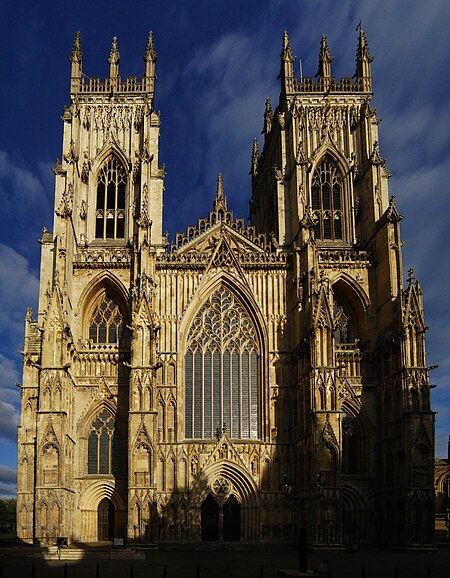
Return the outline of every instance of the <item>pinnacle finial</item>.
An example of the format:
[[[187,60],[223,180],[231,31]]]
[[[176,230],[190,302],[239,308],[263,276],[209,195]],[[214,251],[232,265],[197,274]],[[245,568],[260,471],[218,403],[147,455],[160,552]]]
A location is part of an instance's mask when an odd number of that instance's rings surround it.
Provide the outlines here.
[[[356,58],[356,66],[355,77],[358,78],[364,79],[367,84],[367,89],[371,91],[371,70],[370,65],[374,58],[370,55],[369,48],[366,36],[364,32],[360,26]]]
[[[414,282],[416,278],[414,274],[414,270],[411,266],[408,271],[408,284],[410,285]]]
[[[118,77],[119,73],[119,68],[120,56],[118,48],[117,36],[113,36],[112,44],[108,61],[110,65],[110,78],[114,78]]]
[[[157,58],[157,55],[154,47],[153,34],[151,30],[148,35],[148,37],[146,51],[144,55],[144,61],[147,62],[149,61],[156,62]]]
[[[331,56],[329,49],[326,37],[325,35],[322,35],[320,52],[319,55],[319,62],[317,74],[316,76],[323,78],[327,78],[331,77],[331,64],[335,58]]]
[[[269,97],[266,98],[264,117],[264,124],[262,134],[267,134],[271,131],[273,116],[271,104],[271,101]]]
[[[83,55],[82,56],[81,43],[81,38],[80,31],[77,31],[75,35],[72,51],[71,56],[70,54],[69,59],[72,63],[73,62],[81,63]]]
[[[224,193],[222,175],[219,171],[217,179],[217,190],[216,197],[214,201],[214,210],[217,211],[221,209],[227,210],[227,201],[226,197]]]
[[[251,169],[250,173],[254,175],[256,175],[257,171],[259,156],[259,151],[258,142],[256,138],[255,139],[254,137],[252,146],[251,163]]]
[[[295,59],[292,53],[289,36],[287,31],[285,29],[283,36],[283,45],[281,54],[282,60],[293,63]]]
[[[118,48],[118,43],[117,38],[118,37],[114,36],[112,42],[112,44],[108,61],[110,65],[118,65],[120,61],[120,56]]]

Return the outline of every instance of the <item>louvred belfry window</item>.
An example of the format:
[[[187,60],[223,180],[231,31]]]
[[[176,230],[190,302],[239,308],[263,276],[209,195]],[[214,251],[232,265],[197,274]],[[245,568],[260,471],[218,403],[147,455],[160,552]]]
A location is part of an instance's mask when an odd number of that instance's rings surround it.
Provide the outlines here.
[[[95,344],[115,344],[119,343],[123,332],[123,319],[118,306],[106,293],[96,308],[92,317],[89,329],[89,339]]]
[[[258,392],[260,377],[259,363],[260,355],[255,329],[249,316],[243,307],[226,288],[222,287],[214,292],[198,312],[189,331],[185,361],[185,438],[212,438],[218,429],[225,427],[228,434],[234,438],[258,438]]]
[[[315,170],[312,178],[311,193],[311,205],[315,221],[314,232],[315,238],[321,240],[343,240],[342,208],[342,199],[343,187],[341,174],[337,166],[332,163],[329,159],[325,158]]]
[[[114,157],[110,157],[106,163],[102,167],[98,176],[97,189],[96,218],[95,235],[96,239],[123,239],[125,236],[125,203],[127,176],[121,163]]]

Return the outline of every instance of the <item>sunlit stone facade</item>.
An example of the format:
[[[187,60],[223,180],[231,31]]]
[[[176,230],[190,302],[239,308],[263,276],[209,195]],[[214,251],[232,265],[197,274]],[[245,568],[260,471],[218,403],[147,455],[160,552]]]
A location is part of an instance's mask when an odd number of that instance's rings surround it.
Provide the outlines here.
[[[307,518],[309,540],[316,545],[337,547],[357,543],[385,543],[402,547],[430,545],[433,541],[433,468],[434,416],[430,409],[421,288],[411,270],[404,287],[399,213],[388,193],[389,172],[379,150],[378,117],[371,105],[372,85],[368,44],[360,31],[355,76],[337,81],[331,74],[331,57],[324,37],[321,45],[317,78],[296,78],[288,35],[284,36],[281,57],[281,96],[275,111],[266,101],[263,151],[253,142],[250,224],[232,215],[219,174],[213,208],[171,243],[162,233],[164,170],[158,159],[160,119],[154,108],[155,52],[150,34],[142,78],[120,79],[117,40],[111,45],[109,77],[103,81],[83,76],[80,38],[77,34],[71,56],[71,104],[64,112],[63,158],[55,167],[54,231],[43,231],[39,307],[36,319],[30,310],[26,318],[19,455],[18,532],[23,541],[51,543],[60,535],[82,543],[116,538],[147,544],[170,540],[263,542],[292,540],[301,511]],[[281,487],[293,489],[287,497]]]

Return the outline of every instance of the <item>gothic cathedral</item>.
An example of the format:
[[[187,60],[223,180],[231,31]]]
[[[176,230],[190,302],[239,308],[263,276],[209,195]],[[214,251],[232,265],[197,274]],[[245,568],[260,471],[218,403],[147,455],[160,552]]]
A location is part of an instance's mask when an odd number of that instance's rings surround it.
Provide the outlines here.
[[[433,454],[434,428],[425,346],[422,290],[411,269],[404,287],[399,212],[388,194],[389,173],[380,154],[377,113],[372,107],[371,60],[365,34],[359,30],[355,75],[337,80],[331,74],[331,57],[326,38],[322,38],[317,76],[300,78],[293,74],[294,58],[287,33],[282,42],[279,103],[273,112],[269,99],[265,106],[262,150],[252,143],[250,221],[235,217],[227,202],[220,174],[211,210],[171,242],[162,232],[164,171],[158,157],[160,118],[154,107],[156,54],[151,33],[144,56],[145,70],[141,78],[120,79],[117,39],[112,40],[109,76],[103,81],[83,75],[80,37],[77,33],[71,55],[70,106],[63,111],[63,159],[55,164],[54,230],[43,232],[38,313],[26,312],[21,423],[19,428],[18,533],[22,541],[48,544],[63,536],[74,542],[94,542],[122,538],[129,543],[154,544],[164,541],[265,543],[292,540],[300,517],[307,521],[310,544],[336,548],[351,544],[384,544],[404,548],[429,546],[434,540]]]

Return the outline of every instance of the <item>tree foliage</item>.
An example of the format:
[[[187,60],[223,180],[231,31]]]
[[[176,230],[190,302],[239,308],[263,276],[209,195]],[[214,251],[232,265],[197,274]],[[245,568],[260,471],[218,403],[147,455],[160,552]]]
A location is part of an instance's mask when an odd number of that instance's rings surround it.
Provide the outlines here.
[[[16,498],[10,498],[12,499],[0,500],[0,533],[12,532],[16,530],[16,505],[17,501]]]

